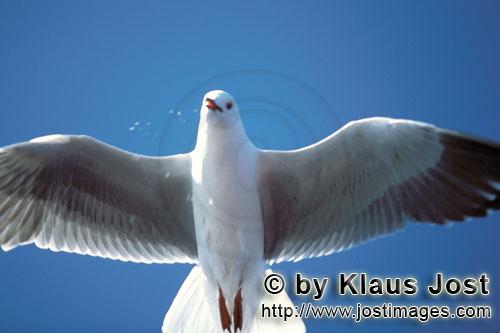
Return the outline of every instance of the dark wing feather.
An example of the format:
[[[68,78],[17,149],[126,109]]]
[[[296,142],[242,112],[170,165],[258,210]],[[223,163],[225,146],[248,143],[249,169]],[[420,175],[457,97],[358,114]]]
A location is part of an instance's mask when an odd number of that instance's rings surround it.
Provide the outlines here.
[[[197,258],[197,252],[190,196],[191,190],[190,155],[179,155],[163,158],[144,157],[125,152],[86,136],[50,136],[0,149],[0,245],[5,251],[23,244],[35,243],[38,247],[128,261],[152,263],[175,262],[194,262]]]
[[[294,151],[262,151],[259,156],[258,172],[260,193],[265,232],[265,258],[271,262],[326,255],[402,228],[407,220],[443,224],[448,221],[462,221],[467,217],[484,217],[489,210],[500,209],[500,145],[417,122],[384,118],[371,118],[350,123],[329,137],[314,145]]]

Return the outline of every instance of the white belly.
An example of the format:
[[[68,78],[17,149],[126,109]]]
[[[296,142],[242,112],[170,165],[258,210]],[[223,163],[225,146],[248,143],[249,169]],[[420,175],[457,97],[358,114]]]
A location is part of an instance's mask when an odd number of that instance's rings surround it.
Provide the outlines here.
[[[224,157],[218,156],[213,161],[205,160],[193,161],[193,170],[201,170],[201,174],[193,175],[193,201],[196,235],[198,247],[199,263],[203,270],[211,287],[221,288],[226,297],[232,297],[244,283],[254,283],[256,278],[260,277],[264,266],[263,256],[264,236],[259,197],[256,187],[255,166],[255,155],[253,146],[248,146],[237,150],[233,153],[226,151]],[[202,163],[201,167],[196,163]]]

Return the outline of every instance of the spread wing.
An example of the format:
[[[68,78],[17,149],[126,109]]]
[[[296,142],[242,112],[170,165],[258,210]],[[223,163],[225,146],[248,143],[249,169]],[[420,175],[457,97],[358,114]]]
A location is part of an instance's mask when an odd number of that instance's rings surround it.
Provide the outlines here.
[[[381,235],[393,232],[403,227],[406,220],[443,224],[448,221],[461,221],[468,217],[485,217],[488,209],[500,209],[500,145],[417,122],[384,118],[371,118],[350,123],[327,138],[309,147],[292,151],[260,151],[257,171],[265,234],[265,258],[271,262],[275,262],[327,255]]]
[[[3,250],[9,250],[17,246],[32,243],[41,248],[83,254],[127,261],[150,263],[194,262],[198,259],[190,197],[191,185],[189,155],[178,155],[162,158],[147,157],[131,154],[85,136],[69,136],[55,135],[36,139],[26,143],[17,144],[0,149],[0,245]]]

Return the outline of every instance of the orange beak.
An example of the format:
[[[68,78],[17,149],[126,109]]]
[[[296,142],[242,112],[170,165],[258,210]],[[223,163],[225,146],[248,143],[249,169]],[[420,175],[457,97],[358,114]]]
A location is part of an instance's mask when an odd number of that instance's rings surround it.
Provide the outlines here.
[[[220,112],[224,112],[223,111],[215,102],[215,101],[209,98],[206,98],[206,105],[209,109],[214,110],[212,111],[219,110]]]

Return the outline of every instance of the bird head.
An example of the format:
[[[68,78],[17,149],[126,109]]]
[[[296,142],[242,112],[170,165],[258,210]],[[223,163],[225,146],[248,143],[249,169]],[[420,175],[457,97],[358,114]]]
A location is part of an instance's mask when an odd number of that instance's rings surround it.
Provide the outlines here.
[[[224,91],[220,90],[215,90],[209,92],[204,96],[201,109],[201,116],[206,118],[209,121],[221,122],[228,123],[235,119],[239,119],[239,109],[237,104],[234,98],[228,93]]]

